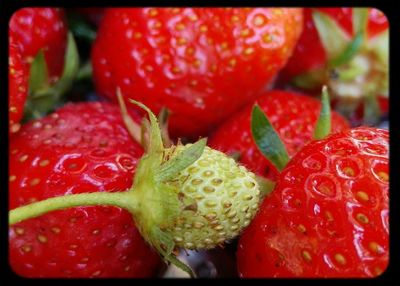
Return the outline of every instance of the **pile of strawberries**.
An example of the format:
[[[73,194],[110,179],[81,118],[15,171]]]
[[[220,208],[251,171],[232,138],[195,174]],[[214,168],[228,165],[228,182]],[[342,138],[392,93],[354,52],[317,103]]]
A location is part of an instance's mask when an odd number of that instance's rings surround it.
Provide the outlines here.
[[[385,272],[389,257],[389,132],[376,127],[388,111],[388,21],[377,9],[347,8],[152,8],[82,9],[25,8],[13,13],[9,26],[9,211],[54,197],[100,192],[117,193],[143,184],[134,175],[156,144],[146,112],[131,100],[142,103],[159,116],[159,124],[165,146],[162,163],[171,162],[182,144],[193,143],[201,137],[209,137],[201,159],[175,177],[185,189],[179,192],[182,203],[189,194],[196,203],[187,204],[174,220],[174,253],[180,249],[208,249],[226,243],[236,243],[237,272],[231,275],[243,277],[373,277]],[[98,204],[59,209],[9,225],[9,259],[11,268],[16,274],[27,277],[161,277],[165,269],[165,262],[179,265],[162,246],[157,249],[129,210],[111,205]],[[332,111],[319,101],[323,87],[330,95]],[[203,210],[216,210],[204,216],[205,225],[196,220]],[[180,177],[186,174],[199,176],[188,183]],[[221,184],[230,178],[234,181],[225,190]],[[246,185],[236,196],[237,183]],[[263,185],[269,186],[269,191],[263,194]],[[202,229],[198,233],[191,234],[191,229]],[[185,216],[190,210],[194,219]]]

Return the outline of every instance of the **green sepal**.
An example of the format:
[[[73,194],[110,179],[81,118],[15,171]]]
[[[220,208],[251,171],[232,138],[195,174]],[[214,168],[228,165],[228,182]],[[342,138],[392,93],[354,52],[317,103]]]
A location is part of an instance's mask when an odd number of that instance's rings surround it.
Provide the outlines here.
[[[331,67],[336,67],[349,62],[359,51],[365,43],[367,35],[368,12],[368,8],[353,8],[353,32],[355,35],[351,41],[343,51],[343,52],[339,54],[336,58],[333,58],[328,61],[328,65]]]
[[[49,78],[46,60],[45,61],[45,56],[43,50],[40,50],[34,59],[32,63],[30,68],[29,87],[29,93],[32,94],[41,89],[47,88],[49,85]]]
[[[362,34],[364,41],[367,37],[367,33],[368,17],[368,8],[354,8],[353,7],[352,12],[353,33],[354,34]]]
[[[156,173],[156,181],[161,182],[167,181],[172,179],[178,175],[182,171],[189,166],[199,159],[203,153],[205,147],[207,142],[207,138],[202,138],[192,145],[186,148],[181,152],[160,166],[159,170]]]
[[[319,35],[319,37],[326,53],[328,59],[332,59],[336,58],[345,50],[348,45],[350,41],[350,36],[336,23],[337,22],[325,13],[314,10],[312,14],[313,19],[314,23]]]
[[[320,114],[315,127],[314,132],[313,138],[317,140],[323,139],[324,138],[331,133],[331,116],[330,101],[328,91],[326,86],[323,86],[322,90],[321,105],[321,109]]]
[[[68,36],[67,47],[65,57],[65,63],[62,76],[58,82],[52,87],[54,91],[62,95],[66,93],[72,86],[79,69],[80,62],[79,55],[76,43],[73,34],[69,31]]]
[[[126,128],[131,136],[136,142],[141,143],[143,142],[142,139],[141,129],[139,125],[135,123],[129,114],[127,110],[125,102],[123,96],[119,87],[117,87],[116,92],[117,99],[119,104],[121,115],[124,122]]]
[[[163,155],[166,150],[164,148],[159,124],[157,119],[150,109],[141,103],[133,100],[129,101],[145,110],[148,114],[149,120],[147,124],[143,120],[145,131],[141,138],[147,140],[147,150],[145,155],[143,155],[136,168],[133,187],[131,191],[134,197],[134,201],[141,202],[133,215],[138,228],[145,240],[156,249],[165,260],[175,265],[188,273],[193,277],[194,274],[190,267],[177,259],[172,252],[175,247],[174,239],[163,230],[171,227],[178,216],[185,210],[186,204],[190,203],[180,198],[178,186],[172,180],[174,176],[199,158],[203,151],[206,143],[206,139],[200,140],[180,153],[175,157],[163,163]]]
[[[65,64],[61,78],[53,85],[49,87],[46,62],[44,60],[44,56],[41,51],[35,59],[31,69],[29,84],[30,82],[30,93],[25,108],[24,120],[26,121],[35,118],[39,118],[54,110],[59,104],[63,103],[63,96],[72,86],[79,68],[79,56],[76,44],[71,32],[68,35],[67,47],[65,57]],[[48,84],[43,84],[46,78]]]
[[[339,66],[348,62],[358,53],[362,46],[364,42],[364,37],[365,33],[363,32],[358,32],[351,42],[348,44],[344,51],[337,56],[337,57],[332,59],[328,61],[328,66],[331,67],[335,67]]]
[[[276,183],[264,177],[258,176],[256,176],[256,180],[259,186],[260,191],[262,196],[262,198],[264,198],[270,195],[274,189]],[[263,200],[260,200],[260,204],[262,201]]]
[[[154,227],[152,230],[152,237],[155,241],[155,244],[153,245],[166,262],[171,263],[185,272],[188,273],[191,278],[197,278],[194,272],[189,265],[184,263],[177,258],[173,252],[175,245],[172,238],[170,237],[158,227]]]
[[[251,120],[251,128],[253,137],[258,148],[261,152],[268,160],[272,162],[275,167],[280,171],[286,166],[290,159],[286,149],[278,134],[260,107],[256,104],[252,109]]]
[[[149,145],[147,149],[148,153],[161,152],[162,152],[164,148],[161,133],[159,124],[157,119],[153,112],[146,106],[139,102],[134,100],[130,99],[130,102],[138,106],[147,112],[149,117],[150,123],[149,137],[149,141],[148,143]]]
[[[167,108],[163,107],[160,112],[158,116],[159,123],[161,131],[162,140],[165,147],[169,147],[173,145],[173,143],[169,135],[168,128],[168,121],[171,114],[171,111]]]
[[[228,156],[232,158],[237,162],[240,162],[241,156],[241,152],[239,151],[233,151],[229,153]]]
[[[165,257],[165,259],[173,264],[177,267],[189,274],[190,277],[192,278],[196,278],[196,275],[194,271],[186,264],[179,260],[176,256],[171,254],[172,255],[168,255],[170,256]]]
[[[326,82],[327,78],[326,70],[323,68],[318,68],[320,69],[315,69],[298,75],[292,79],[291,84],[297,87],[309,90],[312,90],[318,88],[325,82]]]
[[[79,69],[76,76],[76,80],[79,81],[90,80],[92,79],[93,69],[92,70],[91,60],[87,60]]]

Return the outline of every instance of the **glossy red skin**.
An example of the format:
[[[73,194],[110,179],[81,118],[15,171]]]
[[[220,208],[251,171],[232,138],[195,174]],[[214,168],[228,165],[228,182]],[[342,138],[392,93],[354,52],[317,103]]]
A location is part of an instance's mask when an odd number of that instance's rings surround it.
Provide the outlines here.
[[[240,238],[237,254],[239,272],[241,277],[369,277],[379,275],[388,266],[389,246],[388,196],[389,184],[387,179],[379,179],[378,171],[388,173],[389,135],[387,130],[364,127],[360,127],[333,135],[323,140],[310,143],[294,156],[282,172],[273,193],[264,200],[258,214]],[[336,253],[344,256],[346,263],[341,265],[335,258]],[[378,244],[378,252],[372,251],[369,246],[372,241]],[[361,223],[357,217],[361,213],[367,217],[368,222]],[[364,200],[355,193],[362,191],[368,195],[368,200]],[[353,166],[354,173],[346,172],[343,168]],[[310,260],[305,259],[302,254],[304,250],[308,251]]]
[[[273,90],[262,93],[258,98],[256,102],[265,113],[283,141],[290,157],[294,156],[305,144],[312,140],[315,125],[319,116],[320,108],[320,101],[303,94],[280,90]],[[254,103],[252,103],[230,118],[215,131],[211,136],[209,140],[209,145],[228,154],[239,151],[241,155],[239,161],[245,166],[257,174],[273,180],[277,179],[279,173],[275,166],[267,159],[261,153],[254,142],[251,132],[251,111]],[[336,112],[332,112],[332,132],[339,132],[349,128],[349,124],[346,119],[341,116]]]
[[[56,8],[23,8],[14,13],[9,24],[9,34],[15,38],[22,46],[23,57],[25,61],[30,63],[41,49],[44,51],[46,61],[50,77],[52,82],[62,75],[64,64],[64,58],[66,49],[67,35],[67,25],[63,9]]]
[[[304,28],[297,45],[290,59],[280,75],[281,80],[284,82],[289,82],[293,77],[324,66],[327,60],[324,49],[320,41],[318,33],[313,22],[311,14],[313,10],[310,8],[304,8]],[[352,28],[352,8],[318,8],[316,9],[329,15],[340,24],[340,25],[349,35],[353,35]],[[370,9],[367,30],[370,39],[388,28],[388,22],[386,16],[380,11],[376,9]]]
[[[196,138],[200,135],[204,135],[245,103],[253,99],[257,93],[270,83],[279,70],[286,64],[302,29],[302,10],[286,8],[229,9],[221,8],[204,9],[194,8],[168,9],[133,8],[129,9],[107,9],[99,29],[97,38],[92,48],[92,60],[94,81],[98,93],[104,96],[115,100],[115,91],[117,86],[121,87],[123,95],[142,102],[151,108],[153,112],[158,113],[162,107],[166,107],[172,111],[170,122],[170,132],[173,137],[180,136]],[[259,27],[253,24],[254,16],[258,14],[264,20],[264,24]],[[264,42],[261,36],[267,33],[274,35],[272,40]],[[207,31],[202,32],[202,24]],[[227,43],[226,48],[220,45]],[[236,15],[238,20],[234,23]]]
[[[9,208],[13,209],[31,202],[62,195],[96,191],[107,192],[123,191],[131,187],[136,165],[143,153],[141,146],[131,139],[122,122],[119,107],[108,103],[90,103],[68,104],[51,115],[23,126],[20,132],[14,136],[10,142],[9,185]],[[147,277],[155,275],[160,265],[160,258],[145,242],[135,226],[130,213],[117,207],[81,207],[48,213],[40,217],[16,224],[9,229],[10,264],[17,274],[26,277]]]
[[[17,43],[13,37],[10,37],[9,42],[9,72],[8,76],[9,86],[9,134],[14,133],[19,130],[19,121],[22,119],[24,106],[26,99],[28,91],[28,80],[29,72],[27,64],[22,60],[21,50],[21,46]]]

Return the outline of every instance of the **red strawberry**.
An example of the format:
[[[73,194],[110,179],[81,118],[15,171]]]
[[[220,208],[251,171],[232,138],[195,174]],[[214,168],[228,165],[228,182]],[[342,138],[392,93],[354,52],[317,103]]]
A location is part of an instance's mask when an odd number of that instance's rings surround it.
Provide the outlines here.
[[[10,142],[9,185],[9,205],[10,209],[36,201],[52,197],[85,192],[112,192],[123,191],[131,187],[136,164],[143,153],[141,146],[132,140],[124,126],[118,107],[105,103],[91,103],[68,104],[51,115],[23,126],[20,132],[15,135]],[[54,212],[10,226],[9,237],[10,263],[17,274],[28,277],[147,277],[155,274],[160,262],[159,256],[147,246],[136,228],[129,212],[115,207],[98,206],[94,207],[80,207]]]
[[[22,60],[21,51],[21,46],[17,43],[16,43],[14,38],[10,36],[9,51],[9,118],[9,134],[17,132],[20,128],[19,122],[22,118],[23,114],[23,110],[27,95],[28,91],[28,79],[29,73],[27,64]]]
[[[143,102],[157,114],[163,106],[172,111],[170,126],[172,135],[194,137],[205,133],[235,111],[244,103],[249,101],[272,80],[277,73],[286,63],[302,29],[302,10],[294,8],[167,8],[132,8],[128,9],[107,9],[92,50],[92,60],[94,80],[98,93],[109,98],[115,99],[115,91],[118,85],[125,97]]]
[[[292,56],[280,75],[280,82],[289,82],[302,89],[319,91],[322,84],[327,84],[331,89],[332,96],[339,100],[339,108],[347,113],[353,112],[366,96],[376,96],[387,98],[388,90],[388,21],[384,14],[376,9],[344,8],[323,8],[313,9],[309,8],[304,10],[304,30]],[[365,12],[367,18],[364,25],[361,17],[357,19],[356,15],[361,15]],[[360,36],[357,44],[353,41]],[[351,46],[353,50],[345,50]],[[361,31],[364,35],[358,35]]]
[[[389,135],[387,130],[364,127],[360,127],[332,135],[324,139],[310,143],[294,156],[280,175],[276,186],[271,195],[265,199],[258,214],[243,234],[240,240],[237,254],[239,274],[243,277],[368,277],[380,275],[388,265],[388,239],[389,235],[388,214]]]
[[[263,111],[265,112],[284,143],[288,152],[289,156],[293,156],[307,143],[312,140],[313,131],[319,115],[321,105],[319,101],[308,96],[288,91],[273,90],[262,93],[257,99],[257,102]],[[254,172],[275,181],[278,175],[278,171],[274,165],[261,154],[253,140],[251,134],[250,122],[252,105],[249,105],[243,110],[230,118],[213,133],[208,144],[214,148],[222,151],[228,154],[239,152],[239,161]],[[334,112],[332,115],[332,132],[338,132],[347,129],[349,126],[347,121],[338,114]]]
[[[44,51],[50,77],[53,83],[57,78],[61,76],[63,69],[67,38],[67,26],[63,10],[56,8],[23,8],[14,13],[10,21],[9,28],[9,34],[18,42],[22,44],[22,53],[23,57],[26,62],[31,62],[40,50]]]

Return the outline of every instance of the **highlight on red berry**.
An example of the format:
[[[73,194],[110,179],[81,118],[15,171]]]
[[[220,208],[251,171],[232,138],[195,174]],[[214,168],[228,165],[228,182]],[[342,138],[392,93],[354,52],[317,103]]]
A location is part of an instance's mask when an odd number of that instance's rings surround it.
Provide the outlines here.
[[[389,242],[390,165],[389,158],[389,20],[379,7],[109,7],[75,7],[24,7],[15,11],[8,20],[8,188],[1,193],[8,202],[8,268],[10,278],[92,279],[129,278],[375,278],[385,282],[393,271]]]

